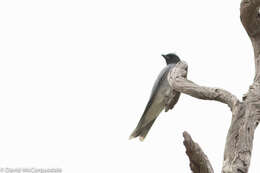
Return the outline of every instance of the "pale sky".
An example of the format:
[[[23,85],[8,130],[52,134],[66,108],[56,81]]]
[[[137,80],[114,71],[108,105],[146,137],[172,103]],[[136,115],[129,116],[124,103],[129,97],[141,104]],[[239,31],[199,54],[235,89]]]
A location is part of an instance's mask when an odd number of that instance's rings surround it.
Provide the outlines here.
[[[149,0],[49,0],[42,1],[30,0],[0,1],[0,135],[1,139],[0,150],[0,168],[12,167],[62,168],[63,172],[70,173],[76,172],[99,173],[109,172],[114,173],[159,173],[190,172],[189,163],[183,144],[182,131],[188,131],[195,141],[199,143],[211,162],[215,172],[221,172],[225,141],[231,118],[231,112],[227,106],[217,102],[199,100],[183,94],[174,109],[166,113],[162,113],[155,123],[144,142],[127,139],[136,126],[146,105],[154,82],[161,69],[166,65],[160,54],[176,52],[189,66],[188,78],[199,85],[224,88],[241,98],[247,91],[254,78],[254,66],[252,46],[248,37],[240,22],[239,13],[240,1],[230,0],[208,0],[192,1],[170,0],[153,1]],[[259,172],[260,134],[256,130],[250,172]]]

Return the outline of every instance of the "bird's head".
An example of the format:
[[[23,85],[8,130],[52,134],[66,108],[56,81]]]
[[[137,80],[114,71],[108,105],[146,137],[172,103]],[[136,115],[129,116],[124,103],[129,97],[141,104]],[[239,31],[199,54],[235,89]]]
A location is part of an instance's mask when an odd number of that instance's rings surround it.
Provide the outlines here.
[[[162,55],[165,59],[167,64],[176,64],[181,60],[179,58],[176,54],[172,53],[168,53],[170,54]]]

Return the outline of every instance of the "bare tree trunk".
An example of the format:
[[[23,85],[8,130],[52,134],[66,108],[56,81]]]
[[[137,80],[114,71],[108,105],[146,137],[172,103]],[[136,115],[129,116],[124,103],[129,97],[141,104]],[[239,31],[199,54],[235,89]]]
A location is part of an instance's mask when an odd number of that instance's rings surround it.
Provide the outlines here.
[[[176,67],[169,76],[169,79],[174,90],[187,94],[198,99],[211,100],[215,100],[226,104],[231,108],[232,114],[232,120],[226,139],[223,164],[222,173],[247,173],[250,165],[251,156],[253,145],[254,132],[260,120],[260,0],[242,0],[240,11],[241,21],[251,40],[254,49],[255,67],[255,76],[253,84],[249,87],[249,91],[244,96],[242,101],[238,100],[236,96],[225,90],[216,88],[212,88],[200,86],[186,79],[187,73],[187,64],[184,62],[179,62]],[[188,133],[184,131],[184,144],[186,148],[186,152],[190,160],[190,167],[194,173],[214,173],[210,163],[200,147],[193,141]]]

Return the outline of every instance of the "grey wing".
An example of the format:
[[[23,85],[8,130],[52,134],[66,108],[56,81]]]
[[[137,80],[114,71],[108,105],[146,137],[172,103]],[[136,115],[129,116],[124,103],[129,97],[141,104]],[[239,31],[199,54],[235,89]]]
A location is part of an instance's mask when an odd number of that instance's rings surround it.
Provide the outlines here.
[[[155,120],[159,114],[163,109],[165,106],[164,98],[162,98],[163,86],[163,85],[168,82],[166,81],[170,66],[166,66],[160,73],[157,78],[153,86],[151,94],[148,102],[141,118],[135,130],[131,135],[133,137],[140,135],[144,128],[150,129],[150,127],[147,128],[147,125],[152,125]]]
[[[173,68],[175,65],[176,64],[171,64],[169,65],[168,65],[164,68],[162,70],[158,76],[153,86],[150,98],[152,98],[157,91],[160,85],[165,78],[167,78],[168,73],[172,67]]]
[[[174,107],[175,105],[178,101],[180,96],[180,92],[175,91],[174,90],[170,99],[169,99],[167,104],[165,106],[165,112],[166,112]]]
[[[157,78],[153,86],[151,94],[148,102],[144,112],[139,123],[143,125],[141,126],[145,126],[151,121],[158,116],[156,112],[158,111],[159,113],[161,112],[160,109],[163,110],[163,106],[161,109],[160,107],[164,105],[163,104],[161,105],[159,100],[161,99],[160,94],[162,91],[162,84],[163,86],[166,81],[165,80],[167,77],[170,67],[171,66],[166,66],[160,73]],[[163,97],[162,100],[163,102]]]
[[[172,64],[167,66],[162,70],[154,84],[149,101],[141,118],[137,126],[129,138],[133,138],[139,136],[142,140],[145,138],[156,119],[169,102],[171,99],[173,95],[173,90],[172,90],[170,85],[169,85],[167,77],[171,68],[173,68],[175,64]]]

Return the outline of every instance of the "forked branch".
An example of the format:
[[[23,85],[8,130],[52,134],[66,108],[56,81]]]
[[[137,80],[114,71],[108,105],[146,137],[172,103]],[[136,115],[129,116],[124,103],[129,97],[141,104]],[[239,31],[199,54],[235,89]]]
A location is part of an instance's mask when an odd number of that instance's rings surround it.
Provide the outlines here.
[[[241,21],[251,40],[254,49],[255,69],[255,76],[253,84],[250,87],[248,92],[243,99],[243,101],[239,101],[238,98],[229,92],[223,89],[200,86],[186,79],[188,66],[185,62],[179,62],[169,75],[168,79],[173,89],[199,99],[219,101],[228,105],[232,111],[232,121],[227,135],[223,162],[222,173],[247,173],[250,165],[255,130],[260,120],[260,0],[242,0],[241,4],[240,13]],[[184,133],[184,137],[185,139],[184,144],[187,149],[187,155],[189,156],[191,164],[191,168],[194,173],[208,172],[213,172],[212,168],[207,158],[198,145],[199,144],[194,143],[188,133]]]

